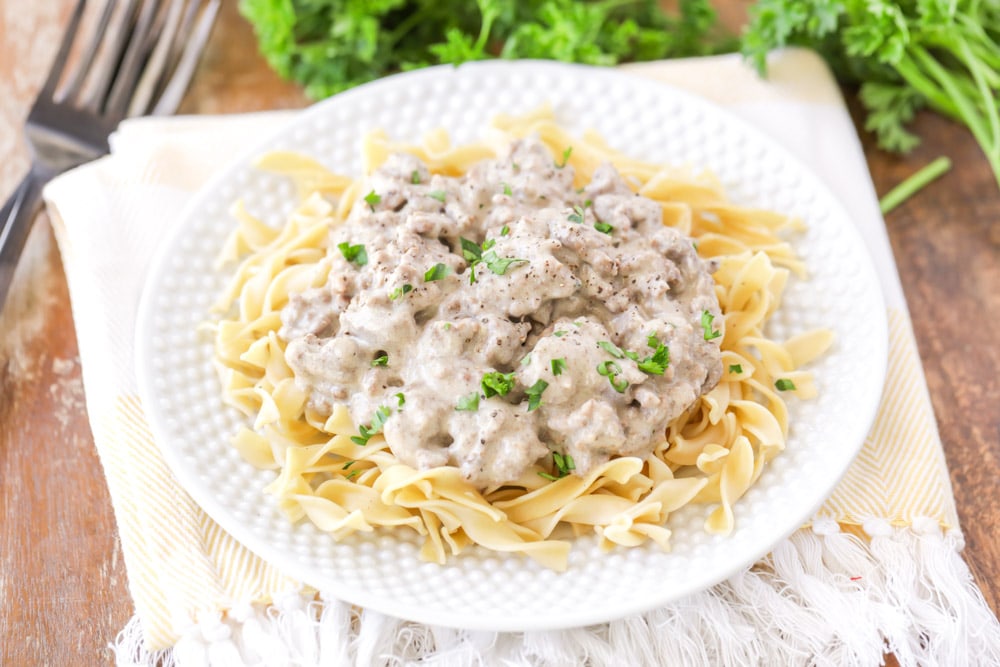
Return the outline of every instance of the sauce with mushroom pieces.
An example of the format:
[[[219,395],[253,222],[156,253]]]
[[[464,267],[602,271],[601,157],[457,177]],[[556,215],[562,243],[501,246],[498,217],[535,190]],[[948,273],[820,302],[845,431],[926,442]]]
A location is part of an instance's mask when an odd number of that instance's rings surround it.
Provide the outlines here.
[[[358,200],[345,222],[330,231],[333,265],[327,284],[293,296],[282,312],[281,337],[288,341],[285,358],[309,396],[308,409],[327,416],[337,404],[346,404],[356,425],[370,425],[380,407],[390,412],[382,427],[390,449],[400,461],[420,469],[451,464],[480,489],[515,480],[534,464],[555,452],[570,456],[578,476],[617,455],[646,456],[665,440],[665,426],[716,385],[722,374],[720,338],[703,324],[721,316],[709,265],[698,257],[690,239],[663,224],[660,205],[632,192],[611,164],[601,165],[581,193],[574,189],[572,166],[559,167],[543,144],[531,139],[514,142],[502,158],[481,162],[460,178],[434,175],[413,155],[394,155],[368,179],[369,196]]]

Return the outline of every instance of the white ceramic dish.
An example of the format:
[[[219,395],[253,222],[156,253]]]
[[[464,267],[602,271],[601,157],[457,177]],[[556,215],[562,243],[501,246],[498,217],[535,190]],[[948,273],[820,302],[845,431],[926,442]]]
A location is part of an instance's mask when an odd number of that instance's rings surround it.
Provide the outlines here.
[[[295,578],[349,602],[408,619],[447,626],[491,630],[535,630],[587,625],[640,612],[715,584],[758,559],[810,517],[835,486],[863,444],[879,401],[888,354],[884,304],[868,253],[846,213],[817,178],[769,139],[722,111],[688,94],[616,71],[548,63],[492,62],[430,69],[384,79],[337,96],[298,115],[290,125],[226,168],[197,196],[151,268],[138,317],[137,364],[142,402],[163,455],[190,496],[219,524],[251,550]],[[549,100],[560,122],[574,130],[597,129],[612,145],[637,158],[709,168],[716,172],[735,201],[798,214],[810,229],[792,240],[812,271],[810,281],[793,280],[772,328],[777,338],[817,326],[833,328],[837,339],[831,352],[814,365],[820,396],[808,402],[791,401],[792,426],[788,446],[735,508],[736,529],[727,537],[707,535],[701,527],[710,507],[686,508],[671,518],[673,552],[665,553],[654,546],[602,553],[591,538],[576,540],[566,574],[551,572],[526,559],[474,549],[442,567],[418,560],[418,538],[409,531],[364,533],[338,544],[308,523],[292,525],[262,490],[274,476],[244,463],[228,443],[243,417],[222,404],[209,341],[196,331],[227,278],[212,263],[234,223],[225,212],[240,197],[251,211],[276,226],[295,202],[292,184],[250,167],[252,156],[276,148],[305,152],[341,173],[360,173],[359,142],[365,131],[383,127],[395,138],[415,140],[426,130],[445,126],[458,143],[476,138],[496,112],[526,112]]]

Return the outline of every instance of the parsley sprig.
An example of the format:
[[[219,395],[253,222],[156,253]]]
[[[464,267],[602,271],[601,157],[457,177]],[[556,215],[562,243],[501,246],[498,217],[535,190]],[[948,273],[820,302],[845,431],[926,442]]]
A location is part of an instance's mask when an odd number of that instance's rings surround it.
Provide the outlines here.
[[[895,2],[888,0],[812,0],[806,4],[795,0],[758,0],[749,12],[750,21],[742,37],[742,51],[762,74],[766,73],[768,52],[792,44],[811,48],[823,55],[843,83],[861,83],[859,97],[867,112],[865,127],[876,134],[880,148],[897,152],[909,152],[920,142],[918,137],[905,128],[920,107],[928,107],[967,126],[985,154],[996,180],[1000,184],[1000,49],[1000,8],[997,3],[978,0],[922,0],[915,2]]]
[[[525,390],[525,392],[529,399],[527,411],[530,412],[538,408],[541,404],[541,398],[542,394],[549,385],[545,380],[539,379],[530,387]]]
[[[476,269],[477,265],[483,264],[492,272],[497,275],[505,275],[510,266],[517,263],[528,263],[527,259],[513,258],[500,258],[492,248],[496,245],[496,239],[486,239],[481,246],[468,239],[461,237],[460,242],[463,256],[469,264],[469,283],[473,285],[476,281]]]
[[[515,382],[515,373],[490,372],[483,375],[481,382],[481,388],[484,395],[487,399],[493,396],[505,396],[513,389]]]
[[[683,0],[669,5],[678,9],[668,12],[655,2],[580,2],[576,0],[546,0],[542,2],[508,3],[501,0],[476,0],[477,11],[459,0],[440,0],[434,3],[352,2],[345,0],[241,0],[238,8],[254,27],[261,52],[280,75],[303,84],[309,97],[320,99],[393,72],[440,64],[453,64],[496,57],[546,59],[606,66],[624,62],[706,54],[720,48],[714,32],[715,14],[710,0]]]
[[[365,266],[368,262],[368,258],[365,246],[362,244],[352,245],[347,242],[342,242],[336,246],[346,260],[354,263],[359,266]]]
[[[366,446],[370,438],[380,432],[391,415],[391,409],[385,406],[381,406],[376,409],[369,426],[363,425],[359,426],[359,435],[351,437],[351,441],[360,446]]]

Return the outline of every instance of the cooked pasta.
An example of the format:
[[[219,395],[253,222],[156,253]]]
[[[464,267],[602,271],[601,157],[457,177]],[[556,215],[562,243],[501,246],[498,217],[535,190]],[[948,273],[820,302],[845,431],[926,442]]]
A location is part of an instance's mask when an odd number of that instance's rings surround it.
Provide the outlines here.
[[[669,514],[691,504],[705,504],[705,530],[725,535],[734,528],[733,507],[761,475],[770,460],[784,449],[789,427],[785,396],[809,399],[817,392],[810,372],[802,369],[832,345],[832,333],[818,329],[780,342],[765,335],[768,320],[778,308],[790,273],[805,278],[805,267],[782,234],[800,229],[800,222],[777,213],[738,206],[728,201],[714,176],[628,159],[591,134],[576,139],[556,124],[547,108],[523,117],[498,116],[484,142],[454,147],[444,132],[432,132],[418,145],[400,144],[377,132],[364,138],[364,169],[368,174],[394,153],[407,152],[422,160],[434,174],[460,175],[481,159],[494,158],[513,139],[536,135],[555,156],[567,155],[578,186],[586,184],[601,163],[611,161],[636,192],[661,204],[664,223],[693,238],[700,257],[715,260],[715,291],[721,311],[722,380],[668,425],[663,441],[647,459],[625,456],[611,459],[582,474],[546,480],[537,465],[517,479],[481,490],[450,465],[420,470],[398,460],[379,433],[362,440],[345,407],[338,406],[325,418],[307,408],[308,397],[286,360],[279,313],[293,294],[326,284],[331,270],[328,230],[343,221],[364,190],[363,181],[332,174],[309,157],[275,152],[260,159],[259,168],[290,176],[298,186],[302,200],[282,228],[269,228],[237,202],[232,211],[238,223],[220,258],[221,263],[237,263],[228,287],[217,303],[220,317],[215,325],[215,357],[226,401],[253,421],[234,435],[233,444],[245,459],[258,468],[278,471],[268,489],[292,521],[307,519],[339,541],[358,531],[381,529],[414,531],[423,537],[422,558],[440,564],[474,544],[493,551],[521,553],[554,570],[565,570],[572,537],[596,533],[603,548],[638,546],[651,541],[667,550],[670,546]]]

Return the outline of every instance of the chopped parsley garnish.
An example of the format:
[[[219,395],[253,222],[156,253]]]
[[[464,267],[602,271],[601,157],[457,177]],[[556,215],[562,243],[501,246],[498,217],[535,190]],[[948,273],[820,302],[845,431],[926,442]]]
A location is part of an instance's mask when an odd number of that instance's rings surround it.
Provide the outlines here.
[[[567,331],[563,330],[558,330],[553,333],[554,337],[560,338],[566,335]]]
[[[566,166],[571,155],[573,151],[573,147],[569,146],[563,151],[562,156],[562,163],[555,165],[560,169]]]
[[[470,262],[481,261],[482,255],[482,249],[479,245],[472,241],[463,237],[460,237],[460,242],[462,250],[462,254],[465,259]]]
[[[414,170],[411,175],[411,184],[421,184],[421,178],[420,174],[418,170]]]
[[[511,265],[517,263],[527,263],[529,260],[517,258],[499,258],[493,250],[484,254],[481,261],[496,275],[504,275]]]
[[[613,232],[613,226],[609,224],[604,222],[599,221],[594,223],[594,227],[596,230],[609,235]]]
[[[500,231],[500,236],[506,236],[508,235],[510,231],[508,225],[503,225],[503,226]]]
[[[575,223],[582,224],[584,220],[585,213],[583,208],[577,205],[573,207],[573,213],[568,216],[568,220]]]
[[[405,395],[401,392],[399,392],[394,395],[397,400],[397,407],[402,408],[405,404],[406,400],[405,399]]]
[[[391,415],[390,409],[384,406],[381,406],[376,410],[369,426],[361,425],[359,428],[359,435],[351,437],[351,441],[360,446],[365,446],[371,437],[381,431],[385,423]]]
[[[388,296],[390,300],[396,300],[400,298],[404,295],[410,292],[414,289],[412,285],[407,283],[403,285],[396,288],[389,292]]]
[[[381,196],[377,194],[373,189],[369,194],[364,197],[364,200],[368,203],[373,213],[375,210],[375,206],[381,202]]]
[[[336,245],[346,260],[354,263],[359,266],[367,265],[368,259],[365,246],[363,244],[351,245],[347,242],[343,242]]]
[[[648,374],[662,375],[669,364],[670,360],[669,348],[658,340],[655,334],[650,334],[647,340],[648,347],[655,349],[653,355],[637,362],[638,369]]]
[[[729,373],[739,374],[743,373],[743,370],[741,364],[732,364],[728,366]]]
[[[527,260],[515,258],[499,258],[492,249],[496,243],[496,239],[487,239],[481,246],[461,236],[460,240],[463,256],[470,264],[470,285],[476,282],[475,266],[483,262],[494,274],[504,275],[510,266],[515,263],[527,262]]]
[[[563,358],[555,358],[550,361],[551,368],[553,375],[557,376],[561,375],[566,368],[566,360]]]
[[[424,277],[424,282],[429,282],[441,280],[451,273],[451,268],[442,263],[437,263],[425,272]]]
[[[342,468],[342,470],[346,470],[352,466],[352,465],[357,462],[354,460],[350,460],[346,462]]]
[[[775,387],[780,391],[784,391],[795,390],[796,388],[793,382],[789,379],[785,378],[782,378],[775,381]]]
[[[597,371],[599,375],[607,377],[612,387],[619,393],[623,393],[629,385],[627,380],[616,378],[623,372],[621,367],[616,361],[606,361],[597,365]]]
[[[479,407],[479,401],[480,399],[479,392],[473,390],[470,394],[460,397],[455,408],[456,411],[477,411]]]
[[[541,471],[540,470],[537,474],[541,477],[550,481],[557,481],[556,477],[547,472]]]
[[[625,358],[625,354],[619,347],[608,341],[598,341],[596,345],[618,359]]]
[[[530,354],[528,354],[521,360],[520,365],[522,366],[526,366],[530,364]]]
[[[538,408],[541,403],[541,395],[549,385],[546,381],[539,379],[532,386],[525,390],[525,392],[529,399],[528,404],[528,412],[532,411]]]
[[[428,197],[429,196],[443,203],[445,202],[446,196],[446,192],[442,190],[436,190],[428,193]]]
[[[553,452],[553,462],[559,478],[565,477],[566,476],[576,469],[575,463],[571,455],[568,454],[564,455],[557,452]]]
[[[388,358],[387,354],[383,354],[372,360],[371,365],[373,367],[381,366],[385,368],[388,364]]]
[[[712,330],[712,323],[715,317],[707,310],[702,312],[701,323],[704,333],[704,341],[712,340],[721,336],[721,332]]]
[[[346,480],[350,480],[352,479],[359,474],[360,470],[356,469],[350,472],[345,478]]]
[[[505,183],[501,183],[503,191],[503,194],[507,196],[511,196],[512,194],[512,190],[509,184]]]
[[[481,386],[483,394],[487,398],[494,396],[505,396],[511,391],[515,383],[515,376],[514,372],[506,374],[499,372],[490,372],[483,375],[481,382]]]

